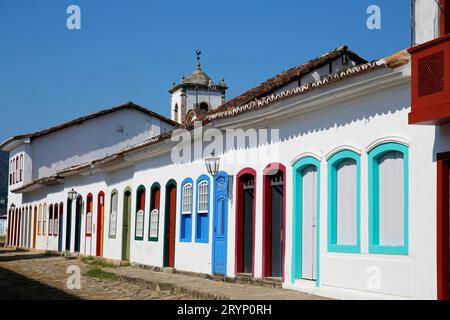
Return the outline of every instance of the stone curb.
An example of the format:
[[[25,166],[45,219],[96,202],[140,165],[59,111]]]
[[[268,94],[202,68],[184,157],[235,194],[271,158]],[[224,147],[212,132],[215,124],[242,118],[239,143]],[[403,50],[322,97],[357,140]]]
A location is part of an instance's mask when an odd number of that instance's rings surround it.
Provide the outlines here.
[[[187,295],[192,296],[198,299],[211,300],[233,300],[233,298],[226,296],[207,293],[199,290],[192,289],[166,282],[160,282],[152,281],[147,279],[137,278],[131,276],[119,275],[113,272],[109,269],[104,269],[104,271],[114,274],[118,280],[132,284],[142,285],[152,290],[155,290],[159,292],[169,292],[173,294],[182,295]]]

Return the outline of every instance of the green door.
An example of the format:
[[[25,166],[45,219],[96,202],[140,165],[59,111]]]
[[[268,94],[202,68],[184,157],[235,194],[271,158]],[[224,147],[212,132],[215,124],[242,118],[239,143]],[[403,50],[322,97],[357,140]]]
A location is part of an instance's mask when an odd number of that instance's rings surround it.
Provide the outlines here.
[[[123,216],[122,240],[122,260],[127,261],[129,261],[130,257],[130,240],[131,218],[131,193],[130,191],[126,191],[124,195]]]

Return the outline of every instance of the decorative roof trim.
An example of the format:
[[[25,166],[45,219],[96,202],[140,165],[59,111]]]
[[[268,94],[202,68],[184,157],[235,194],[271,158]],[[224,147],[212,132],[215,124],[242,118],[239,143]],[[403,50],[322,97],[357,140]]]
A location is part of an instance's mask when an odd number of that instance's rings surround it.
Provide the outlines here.
[[[371,62],[353,67],[347,69],[325,77],[317,81],[305,84],[299,87],[287,90],[279,93],[273,94],[232,109],[220,112],[209,114],[205,116],[205,119],[209,121],[230,117],[253,110],[262,108],[262,107],[296,96],[304,94],[314,89],[322,87],[343,79],[348,78],[355,75],[359,75],[377,69],[385,68],[386,66],[377,62]]]

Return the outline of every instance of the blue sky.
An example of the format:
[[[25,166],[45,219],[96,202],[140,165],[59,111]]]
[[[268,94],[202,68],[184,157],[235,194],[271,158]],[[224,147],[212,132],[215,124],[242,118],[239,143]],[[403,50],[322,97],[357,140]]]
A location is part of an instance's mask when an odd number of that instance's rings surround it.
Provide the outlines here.
[[[410,38],[409,0],[323,0],[319,1],[293,0],[229,0],[225,1],[187,0],[158,1],[154,0],[39,0],[0,0],[0,141],[13,135],[40,130],[76,117],[125,102],[130,100],[167,116],[169,112],[169,89],[173,81],[178,81],[183,74],[188,74],[195,68],[195,50],[199,45],[203,52],[202,69],[217,81],[223,76],[230,88],[227,95],[227,100],[235,96],[284,70],[345,44],[368,60],[377,59],[409,46]],[[370,30],[366,27],[367,7],[372,4],[380,5],[382,14],[382,30]],[[67,8],[71,3],[81,7],[82,30],[68,30],[66,26]]]

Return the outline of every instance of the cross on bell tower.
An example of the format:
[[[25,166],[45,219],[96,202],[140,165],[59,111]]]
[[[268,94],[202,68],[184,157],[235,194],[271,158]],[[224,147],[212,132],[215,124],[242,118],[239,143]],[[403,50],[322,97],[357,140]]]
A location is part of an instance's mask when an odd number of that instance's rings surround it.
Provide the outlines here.
[[[202,52],[198,47],[195,52],[197,61],[195,69],[189,76],[183,76],[179,83],[174,83],[172,88],[168,91],[171,95],[171,119],[179,123],[190,122],[195,120],[198,116],[216,108],[225,103],[225,93],[228,88],[223,78],[217,84],[201,69],[201,56]]]

